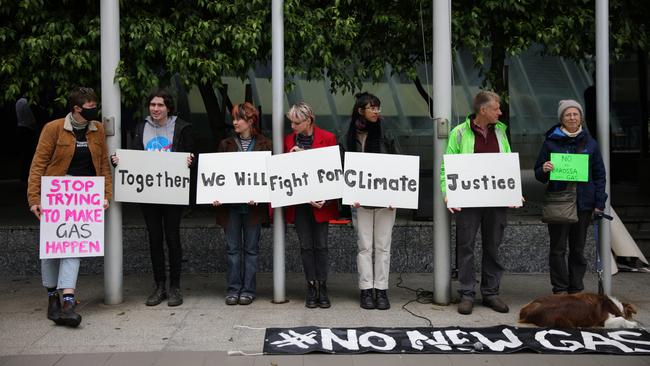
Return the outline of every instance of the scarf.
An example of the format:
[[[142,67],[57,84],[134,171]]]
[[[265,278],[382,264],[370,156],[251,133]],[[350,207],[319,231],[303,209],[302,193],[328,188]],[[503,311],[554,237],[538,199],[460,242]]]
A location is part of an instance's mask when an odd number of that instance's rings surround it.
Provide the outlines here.
[[[75,119],[71,113],[70,115],[70,121],[73,128],[73,129],[77,130],[81,130],[86,129],[89,123],[88,121],[80,122]]]
[[[578,130],[576,132],[572,133],[565,129],[564,126],[561,126],[560,129],[563,133],[569,137],[574,138],[579,135],[582,131],[582,126],[579,126]]]

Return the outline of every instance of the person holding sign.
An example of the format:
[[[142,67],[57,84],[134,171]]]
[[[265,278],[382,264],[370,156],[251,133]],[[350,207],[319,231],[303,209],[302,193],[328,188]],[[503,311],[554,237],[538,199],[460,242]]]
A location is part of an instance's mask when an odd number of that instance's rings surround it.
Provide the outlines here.
[[[141,203],[141,207],[149,236],[150,252],[156,289],[146,300],[145,305],[154,306],[168,298],[168,306],[180,306],[183,302],[180,286],[182,251],[179,229],[183,207],[179,205]],[[174,109],[174,102],[172,96],[165,90],[156,90],[147,97],[149,112],[149,116],[136,125],[132,149],[137,150],[168,152],[190,152],[186,162],[189,168],[193,162],[193,141],[191,124],[173,115]],[[164,235],[169,254],[170,280],[168,293],[166,287],[165,254],[163,244]],[[119,158],[115,155],[111,155],[113,166],[118,166]]]
[[[98,120],[98,98],[92,88],[79,87],[70,93],[68,100],[70,111],[65,118],[55,120],[47,124],[43,129],[31,164],[28,182],[27,196],[31,212],[40,220],[41,216],[41,176],[101,176],[105,177],[104,196],[104,209],[108,208],[108,202],[112,196],[112,177],[108,163],[108,156],[103,125]],[[82,318],[76,311],[75,291],[80,262],[80,258],[62,258],[58,259],[41,259],[42,282],[48,293],[48,301],[47,318],[59,325],[78,326]],[[58,290],[62,290],[63,306],[60,301]]]
[[[504,269],[498,258],[498,249],[502,241],[504,229],[507,223],[506,214],[506,207],[466,207],[462,208],[449,208],[449,212],[456,215],[456,240],[460,302],[458,306],[458,313],[466,315],[472,313],[475,293],[476,274],[474,264],[474,251],[475,237],[480,225],[482,238],[482,268],[480,289],[484,305],[498,312],[507,313],[510,309],[498,296],[501,279]],[[481,91],[473,99],[472,107],[474,113],[468,116],[465,121],[454,128],[449,136],[446,154],[499,153],[507,153],[511,152],[506,133],[507,126],[498,120],[501,115],[500,98],[496,93],[489,91]],[[446,178],[443,164],[440,175],[441,187],[446,203]]]
[[[390,308],[390,304],[387,294],[389,279],[392,231],[396,216],[396,210],[392,207],[363,207],[356,201],[352,208],[352,215],[354,226],[357,232],[357,240],[358,248],[357,263],[359,275],[360,306],[365,309],[373,309],[386,310]],[[355,103],[353,108],[348,132],[338,140],[346,151],[391,154],[399,154],[399,143],[382,128],[380,112],[380,101],[375,95],[365,92],[355,95]]]
[[[217,209],[217,223],[224,229],[227,245],[228,268],[227,273],[228,286],[225,301],[227,305],[250,305],[256,297],[256,276],[258,265],[259,241],[261,228],[261,224],[268,221],[268,204],[251,201],[239,204],[221,204],[218,199],[212,203]],[[259,132],[259,112],[250,102],[245,103],[234,106],[231,112],[235,136],[227,138],[221,141],[218,147],[218,152],[272,151],[272,142]]]
[[[558,110],[558,118],[561,122],[547,131],[535,165],[535,175],[537,180],[547,185],[547,192],[557,192],[575,188],[578,223],[548,224],[550,243],[549,260],[550,276],[553,294],[580,293],[584,288],[583,279],[587,266],[584,254],[587,232],[593,213],[604,211],[607,195],[605,191],[606,173],[602,157],[597,143],[582,126],[583,120],[583,108],[576,100],[560,100]],[[588,164],[585,168],[576,167],[575,178],[561,176],[562,180],[554,180],[553,173],[559,163],[553,164],[552,153],[575,154],[586,154]],[[588,176],[586,182],[579,178],[580,173],[584,173]],[[569,250],[568,261],[566,257],[567,241]],[[564,179],[574,179],[572,183]],[[577,171],[586,169],[586,173]]]
[[[327,200],[286,207],[286,221],[294,224],[301,244],[301,257],[307,283],[307,290],[305,306],[309,308],[329,308],[331,304],[327,293],[328,257],[328,246],[327,241],[329,220],[336,219],[338,215],[338,209],[336,200]],[[294,153],[310,149],[332,146],[337,144],[335,135],[320,128],[315,125],[315,118],[311,107],[302,101],[290,107],[286,117],[290,120],[293,132],[286,136],[284,140],[284,151]]]

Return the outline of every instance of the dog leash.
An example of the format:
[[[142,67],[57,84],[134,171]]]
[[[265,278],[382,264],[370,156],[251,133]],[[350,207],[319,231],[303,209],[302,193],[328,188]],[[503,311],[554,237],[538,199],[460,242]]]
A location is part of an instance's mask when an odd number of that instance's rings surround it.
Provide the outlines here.
[[[594,224],[594,235],[596,246],[596,256],[597,254],[596,263],[596,268],[598,279],[598,295],[604,295],[603,278],[603,267],[600,254],[599,231],[599,224],[603,218],[612,221],[613,217],[602,212],[594,213],[593,226]]]

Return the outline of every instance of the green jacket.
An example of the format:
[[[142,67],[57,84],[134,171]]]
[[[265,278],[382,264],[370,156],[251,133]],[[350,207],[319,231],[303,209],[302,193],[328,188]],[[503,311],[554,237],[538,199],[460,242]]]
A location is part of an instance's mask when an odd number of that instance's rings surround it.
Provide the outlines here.
[[[474,115],[469,115],[465,121],[454,128],[449,135],[447,148],[445,154],[469,154],[474,153],[475,138],[473,130],[471,128],[471,118]],[[495,131],[501,154],[502,153],[509,153],[511,150],[506,133],[507,126],[498,120],[495,126]],[[446,194],[444,160],[440,170],[440,181],[442,194]]]

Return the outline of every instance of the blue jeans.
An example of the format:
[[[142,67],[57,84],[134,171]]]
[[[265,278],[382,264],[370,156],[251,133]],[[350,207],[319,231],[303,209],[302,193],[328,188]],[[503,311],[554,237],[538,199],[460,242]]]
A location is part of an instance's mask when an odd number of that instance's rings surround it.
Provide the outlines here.
[[[243,295],[255,298],[256,292],[256,275],[258,266],[259,241],[261,228],[261,224],[251,224],[249,218],[250,213],[243,213],[236,210],[230,210],[228,224],[224,230],[227,244],[228,268],[227,274],[228,286],[227,295]]]
[[[75,289],[80,265],[80,258],[62,258],[58,259],[41,259],[42,280],[43,286],[47,288],[70,289]]]

